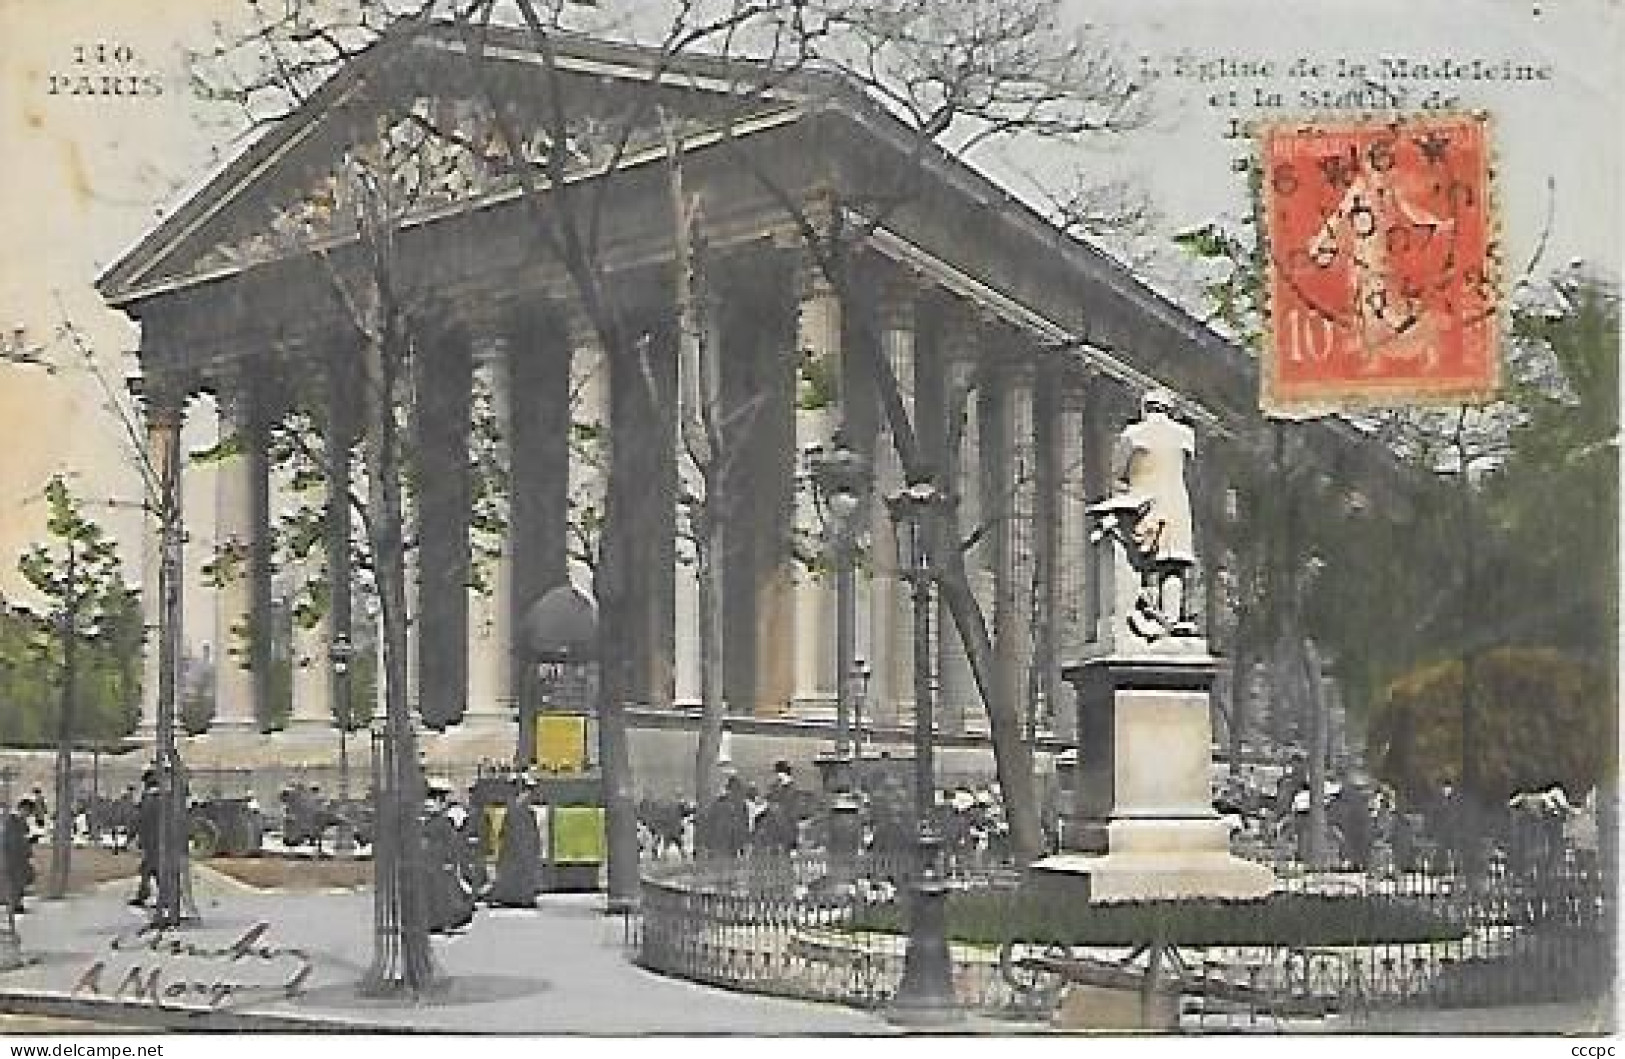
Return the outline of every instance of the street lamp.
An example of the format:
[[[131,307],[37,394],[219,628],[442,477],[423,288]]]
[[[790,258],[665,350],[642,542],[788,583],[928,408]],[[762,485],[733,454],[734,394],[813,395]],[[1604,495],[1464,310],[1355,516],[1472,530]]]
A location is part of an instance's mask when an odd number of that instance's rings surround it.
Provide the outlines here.
[[[865,735],[864,724],[864,714],[872,672],[868,662],[861,657],[854,659],[850,672],[851,688],[851,698],[853,709],[853,726],[854,758],[861,762]]]
[[[353,721],[351,710],[352,701],[349,666],[355,652],[354,646],[346,634],[340,632],[333,637],[328,650],[338,711],[339,747],[339,797],[342,808],[335,838],[335,853],[346,854],[354,851],[354,830],[351,818],[348,737]]]
[[[838,430],[828,446],[812,445],[807,451],[808,468],[829,534],[836,575],[837,615],[836,669],[837,701],[835,756],[838,761],[850,761],[852,749],[851,726],[853,713],[850,680],[854,657],[856,599],[854,577],[858,515],[863,506],[868,480],[868,466],[863,456],[850,448]]]
[[[950,1024],[961,1017],[954,995],[946,919],[946,886],[941,868],[942,842],[935,817],[934,743],[934,679],[932,670],[931,627],[933,570],[930,537],[946,497],[929,481],[915,483],[886,500],[896,540],[898,572],[910,582],[913,606],[914,684],[915,697],[914,738],[916,853],[909,910],[909,931],[902,979],[887,1016],[894,1023],[921,1026]]]

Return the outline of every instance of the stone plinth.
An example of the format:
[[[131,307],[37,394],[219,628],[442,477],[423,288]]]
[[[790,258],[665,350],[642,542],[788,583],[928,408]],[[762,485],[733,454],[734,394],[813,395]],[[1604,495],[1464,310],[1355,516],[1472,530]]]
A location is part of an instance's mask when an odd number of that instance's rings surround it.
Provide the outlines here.
[[[1195,898],[1257,898],[1271,891],[1275,879],[1267,868],[1230,855],[1227,828],[1212,806],[1209,785],[1211,734],[1208,693],[1217,667],[1201,640],[1173,640],[1176,649],[1101,657],[1063,668],[1063,674],[1075,691],[1078,711],[1079,759],[1069,850],[1033,865],[1033,883],[1037,889],[1075,894],[1091,902]]]

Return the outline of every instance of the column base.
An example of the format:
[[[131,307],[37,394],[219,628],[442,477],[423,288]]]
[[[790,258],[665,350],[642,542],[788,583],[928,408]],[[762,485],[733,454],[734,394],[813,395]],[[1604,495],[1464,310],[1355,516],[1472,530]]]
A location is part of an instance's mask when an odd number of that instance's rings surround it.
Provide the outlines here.
[[[191,738],[196,741],[233,742],[264,739],[267,734],[262,732],[254,720],[212,720],[205,731]]]
[[[1266,867],[1223,852],[1167,850],[1159,852],[1115,852],[1102,855],[1063,854],[1046,858],[1032,865],[1030,877],[1035,891],[1096,903],[1127,901],[1196,899],[1249,900],[1265,897],[1276,887],[1273,873]]]
[[[794,698],[790,705],[790,714],[795,720],[833,723],[837,720],[838,709],[836,699],[831,696],[805,696]]]
[[[289,719],[287,727],[272,733],[276,737],[297,737],[303,739],[319,737],[337,739],[337,725],[333,719],[305,718],[295,717]]]
[[[465,714],[463,721],[440,732],[419,731],[418,746],[426,764],[437,769],[460,767],[482,761],[508,763],[513,761],[517,749],[518,733],[517,724],[510,718],[484,720],[477,714]]]

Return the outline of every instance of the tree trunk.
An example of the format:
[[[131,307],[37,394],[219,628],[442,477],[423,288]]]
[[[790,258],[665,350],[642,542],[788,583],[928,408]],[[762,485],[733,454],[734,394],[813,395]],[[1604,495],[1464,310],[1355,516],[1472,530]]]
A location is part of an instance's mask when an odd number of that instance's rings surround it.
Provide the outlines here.
[[[427,892],[428,881],[422,835],[423,788],[407,694],[408,667],[407,598],[403,528],[401,427],[397,417],[398,380],[406,368],[403,337],[388,323],[382,341],[368,342],[372,431],[368,453],[368,494],[373,504],[368,526],[383,627],[385,742],[381,764],[385,772],[377,784],[381,803],[374,885],[375,932],[373,965],[366,978],[372,992],[404,991],[419,996],[432,987],[436,977],[428,931]]]
[[[77,653],[78,629],[77,544],[69,539],[66,569],[67,594],[63,604],[62,622],[63,642],[63,683],[59,710],[55,770],[55,810],[52,821],[52,852],[48,896],[58,900],[66,895],[71,862],[72,838],[72,750],[77,694]]]
[[[654,468],[636,467],[645,473],[632,473],[624,460],[617,459],[616,447],[633,444],[612,411],[606,462],[611,469],[606,495],[600,561],[595,573],[594,588],[599,606],[600,695],[598,700],[599,744],[607,829],[607,912],[631,912],[639,905],[639,854],[634,787],[625,712],[632,690],[632,645],[640,640],[633,634],[639,617],[631,611],[633,566],[648,559],[637,551],[635,536],[640,524],[639,513],[647,509],[647,495],[656,475]],[[612,308],[601,303],[592,318],[609,361],[611,388],[641,386],[644,380],[639,349],[628,328],[619,325]]]
[[[926,542],[939,592],[960,634],[977,688],[987,710],[996,768],[1010,830],[1013,855],[1019,863],[1025,864],[1041,856],[1044,846],[1039,803],[1030,745],[1024,737],[1018,683],[1015,695],[997,685],[994,651],[979,604],[971,588],[952,518],[940,516],[927,524]],[[922,451],[897,378],[875,342],[860,341],[854,344],[877,394],[907,483],[932,481],[942,488],[938,475],[941,463]],[[831,279],[845,302],[852,304],[857,295],[842,269],[834,268]]]
[[[697,752],[695,798],[698,806],[718,790],[718,760],[721,751],[725,703],[722,691],[722,612],[723,600],[718,569],[720,556],[721,520],[711,517],[714,480],[708,487],[703,524],[697,535],[700,622],[699,634],[700,656],[700,683],[702,706]]]

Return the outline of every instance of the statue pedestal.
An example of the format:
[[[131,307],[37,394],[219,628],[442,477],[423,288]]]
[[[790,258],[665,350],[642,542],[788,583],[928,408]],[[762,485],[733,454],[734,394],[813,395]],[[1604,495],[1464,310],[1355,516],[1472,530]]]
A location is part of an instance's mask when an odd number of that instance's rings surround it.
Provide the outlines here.
[[[1063,668],[1063,675],[1075,688],[1078,711],[1079,759],[1070,833],[1072,849],[1033,864],[1032,883],[1041,892],[1060,892],[1092,902],[1194,898],[1257,899],[1274,888],[1270,869],[1230,855],[1228,829],[1213,808],[1210,794],[1211,732],[1209,693],[1217,665],[1200,639],[1173,639],[1161,650],[1105,656]]]

